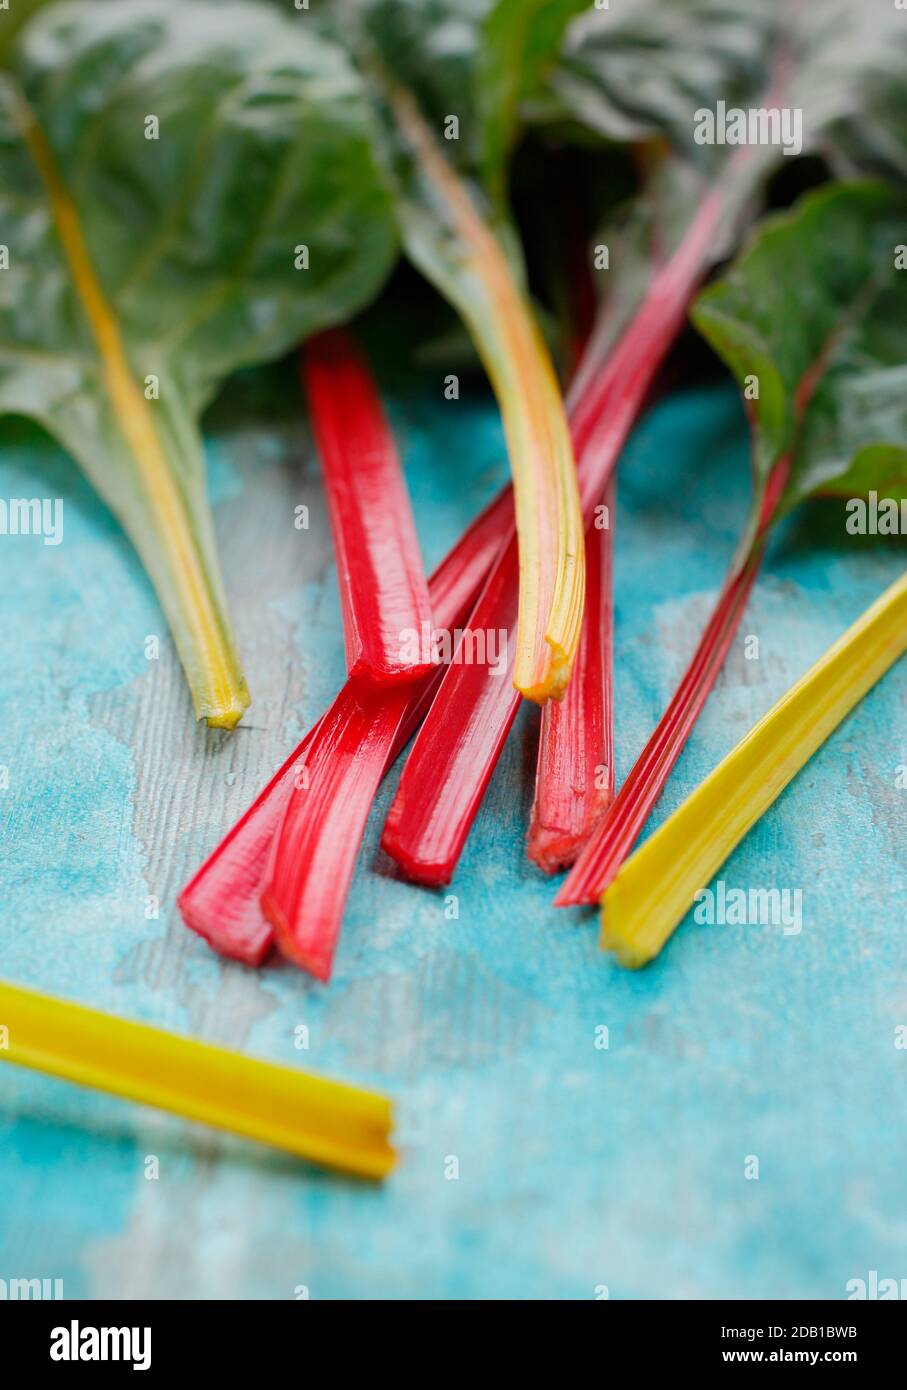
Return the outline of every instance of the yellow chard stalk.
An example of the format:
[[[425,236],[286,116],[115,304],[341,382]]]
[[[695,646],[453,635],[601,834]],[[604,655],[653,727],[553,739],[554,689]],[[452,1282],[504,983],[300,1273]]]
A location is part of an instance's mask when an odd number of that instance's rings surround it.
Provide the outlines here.
[[[425,275],[437,283],[464,318],[489,376],[500,407],[512,472],[519,548],[519,616],[513,682],[522,695],[539,702],[562,696],[571,675],[579,639],[584,601],[585,566],[583,524],[570,434],[561,393],[548,350],[499,240],[479,212],[469,190],[444,157],[409,92],[389,83],[388,92],[397,126],[418,171],[422,196],[418,203],[404,201],[404,232],[409,254]]]
[[[151,406],[140,388],[128,360],[117,321],[99,283],[84,240],[77,212],[61,179],[45,137],[28,110],[23,105],[18,109],[23,138],[42,181],[74,288],[95,341],[112,416],[141,481],[153,534],[133,537],[148,570],[154,576],[189,683],[197,717],[213,727],[233,729],[249,705],[250,698],[227,620],[217,561],[206,564],[186,504],[161,441]]]
[[[283,1150],[310,1161],[369,1179],[381,1179],[393,1168],[397,1157],[390,1141],[393,1122],[392,1103],[385,1097],[287,1067],[278,1066],[0,981],[0,1020],[8,1040],[0,1059],[164,1110]]]
[[[623,965],[636,969],[657,955],[695,899],[696,893],[705,887],[734,848],[841,721],[907,649],[907,574],[891,586],[867,611],[771,709],[673,815],[629,858],[602,897],[601,946],[614,952]]]

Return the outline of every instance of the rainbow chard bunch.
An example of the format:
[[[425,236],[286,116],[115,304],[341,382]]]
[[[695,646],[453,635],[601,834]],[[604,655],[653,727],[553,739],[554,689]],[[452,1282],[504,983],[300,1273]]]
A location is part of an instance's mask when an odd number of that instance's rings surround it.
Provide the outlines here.
[[[376,293],[394,260],[398,244],[389,188],[370,139],[370,110],[362,80],[339,45],[257,3],[123,1],[54,5],[36,15],[7,52],[0,82],[0,224],[9,264],[0,277],[0,411],[32,416],[62,443],[121,521],[145,563],[169,622],[198,715],[214,726],[233,728],[250,701],[228,617],[205,488],[199,417],[226,375],[242,366],[279,357],[310,332],[346,318]]]
[[[333,10],[326,23],[352,17],[345,38],[372,96],[376,135],[393,185],[396,216],[407,255],[459,310],[498,395],[515,483],[473,525],[426,584],[435,628],[461,628],[468,658],[437,669],[388,650],[363,662],[364,637],[403,626],[402,598],[424,606],[425,594],[408,523],[397,576],[374,566],[384,585],[357,583],[357,558],[380,555],[382,498],[401,495],[393,443],[366,365],[350,338],[314,341],[305,351],[304,374],[328,488],[344,605],[349,678],[334,702],[180,896],[186,922],[225,954],[257,964],[273,946],[323,980],[329,977],[350,878],[379,780],[416,730],[381,842],[410,878],[429,884],[449,882],[523,695],[545,703],[530,841],[531,857],[549,871],[580,859],[557,901],[584,902],[599,895],[641,827],[702,707],[734,635],[774,521],[801,496],[845,478],[877,456],[899,466],[900,420],[880,405],[897,386],[880,318],[891,261],[880,255],[900,212],[886,185],[833,186],[760,233],[737,267],[739,303],[718,307],[734,277],[702,300],[695,322],[735,369],[757,379],[754,509],[713,616],[675,698],[622,792],[613,799],[610,588],[614,469],[624,444],[713,264],[732,250],[760,202],[765,179],[783,160],[782,143],[724,144],[696,139],[702,111],[720,100],[772,112],[797,145],[845,160],[893,166],[878,153],[878,126],[857,120],[863,82],[894,67],[875,42],[842,84],[835,49],[802,18],[782,25],[780,8],[686,0],[682,23],[656,3],[580,15],[568,28],[560,61],[553,60],[562,25],[575,7],[516,0],[461,5],[371,0]],[[639,194],[599,236],[613,251],[599,312],[563,404],[525,292],[517,245],[505,203],[507,161],[520,105],[562,140],[579,123],[598,140],[631,141],[641,150]],[[750,362],[755,335],[744,309],[758,289],[761,237],[772,262],[789,254],[798,273],[778,276],[786,307]],[[881,391],[859,423],[853,406],[820,468],[808,441],[829,445],[827,410],[844,376],[861,392]],[[808,265],[803,250],[826,218],[830,260]],[[507,670],[480,656],[487,633],[506,633]],[[780,114],[799,99],[815,117],[811,130],[784,125]],[[354,442],[367,441],[369,488],[355,492]],[[343,382],[344,409],[332,396]]]
[[[738,165],[724,182],[680,154],[657,161],[656,172],[617,230],[627,259],[615,263],[616,294],[605,296],[567,395],[569,425],[577,464],[590,575],[585,614],[585,636],[579,648],[576,677],[562,704],[544,708],[529,853],[547,871],[569,864],[599,822],[613,794],[610,595],[613,495],[604,496],[621,450],[642,409],[663,359],[684,325],[691,298],[731,235],[746,197]],[[489,663],[452,667],[416,739],[388,817],[382,844],[408,876],[432,886],[450,881],[519,705]],[[606,133],[664,145],[666,118],[659,94],[675,116],[717,86],[728,91],[760,86],[771,54],[771,31],[743,19],[731,26],[722,23],[722,8],[712,4],[691,9],[681,57],[674,52],[680,26],[665,25],[662,8],[643,6],[625,12],[630,27],[621,51],[634,80],[635,117],[596,114],[586,123],[598,139]],[[612,71],[606,59],[615,36],[609,13],[585,10],[567,29],[564,51],[550,76],[548,94],[526,93],[525,102],[536,122],[554,128],[562,139],[577,124],[560,89],[564,71],[582,60],[590,72],[581,96],[608,91]],[[515,590],[502,557],[469,622],[471,637],[493,628],[514,634]],[[699,77],[699,89],[689,86],[689,71]],[[654,99],[652,115],[638,114]]]
[[[570,445],[557,380],[522,286],[522,272],[502,196],[516,110],[528,74],[542,73],[572,5],[520,3],[420,6],[386,1],[351,8],[356,20],[354,50],[384,124],[384,145],[393,173],[402,238],[410,257],[460,311],[498,392],[515,484],[478,519],[428,582],[435,629],[450,632],[487,611],[482,630],[507,628],[511,663],[505,679],[495,681],[495,696],[514,708],[520,699],[509,678],[538,700],[563,689],[572,663],[582,609],[583,544]],[[430,708],[431,728],[445,727],[448,760],[436,769],[450,783],[459,765],[450,750],[455,734],[442,712],[457,700],[455,676],[469,667],[455,665],[425,673],[412,668],[392,691],[367,684],[354,666],[334,704],[180,896],[185,921],[218,949],[249,962],[261,961],[276,940],[283,953],[321,978],[329,975],[349,881],[374,793],[387,767]],[[388,440],[376,394],[349,358],[346,365],[334,358],[343,379],[359,381],[343,409],[357,436]],[[326,470],[331,408],[330,389],[315,389],[309,372],[309,403]],[[387,513],[374,496],[370,524],[363,496],[359,527],[380,528]],[[332,512],[342,583],[350,549]],[[550,619],[556,610],[570,619],[554,640]],[[444,141],[446,117],[457,118],[456,140]],[[422,58],[410,72],[398,64],[418,50]]]

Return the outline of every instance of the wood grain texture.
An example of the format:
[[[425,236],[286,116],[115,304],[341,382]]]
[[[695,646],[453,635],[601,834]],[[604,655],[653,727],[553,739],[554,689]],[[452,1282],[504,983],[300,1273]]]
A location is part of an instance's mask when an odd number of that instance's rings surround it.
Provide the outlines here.
[[[151,592],[121,534],[66,460],[43,438],[8,422],[0,434],[0,496],[64,497],[64,544],[54,549],[31,537],[0,537],[2,632],[0,758],[10,782],[0,794],[0,937],[4,977],[265,1056],[389,1090],[398,1103],[403,1164],[382,1190],[368,1190],[171,1119],[11,1068],[0,1068],[0,1277],[63,1278],[66,1296],[269,1297],[503,1297],[659,1296],[843,1296],[848,1278],[904,1273],[907,1248],[902,1202],[907,1052],[895,1048],[896,1027],[907,1024],[904,854],[907,802],[895,770],[907,762],[907,671],[896,668],[842,727],[739,848],[722,872],[729,885],[802,888],[804,931],[684,925],[655,966],[632,978],[597,951],[595,915],[554,913],[551,883],[524,859],[538,713],[522,711],[450,891],[458,902],[400,883],[376,846],[394,775],[371,818],[330,989],[278,964],[257,973],[219,960],[180,925],[173,906],[176,890],[332,696],[343,677],[343,648],[325,510],[301,409],[280,372],[240,380],[208,421],[209,467],[218,535],[253,705],[247,724],[230,737],[197,727]],[[745,505],[747,434],[731,389],[671,397],[643,422],[623,459],[616,555],[616,757],[623,778],[680,674],[723,573]],[[846,537],[843,508],[818,504],[777,538],[722,679],[655,815],[659,821],[774,700],[903,567],[903,542]],[[430,567],[507,474],[498,418],[486,398],[445,402],[435,380],[392,403],[426,562]],[[296,505],[310,506],[309,531],[293,528]],[[759,1156],[759,1181],[744,1180],[745,1156]],[[144,657],[147,635],[162,637],[159,660]],[[745,659],[744,638],[760,637],[759,660]],[[160,1177],[146,1178],[147,1156],[158,1156]]]

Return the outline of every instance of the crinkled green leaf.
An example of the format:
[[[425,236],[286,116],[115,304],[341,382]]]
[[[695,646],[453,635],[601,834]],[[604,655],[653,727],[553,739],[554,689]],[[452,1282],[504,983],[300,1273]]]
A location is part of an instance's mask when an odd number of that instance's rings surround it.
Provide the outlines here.
[[[744,161],[728,161],[729,146],[701,146],[694,138],[697,111],[712,110],[720,96],[731,105],[753,101],[769,82],[778,49],[775,4],[753,7],[748,0],[679,0],[668,6],[657,0],[641,0],[600,10],[590,7],[571,23],[543,95],[529,104],[529,118],[569,141],[585,130],[601,140],[641,144],[648,150],[647,168],[638,196],[610,215],[596,233],[595,242],[610,247],[610,267],[597,275],[603,303],[585,361],[586,373],[600,370],[611,342],[639,305],[657,266],[681,245],[710,189],[720,182],[723,205],[720,234],[715,236],[710,257],[714,264],[733,249],[748,206],[775,154],[765,150],[749,150]]]
[[[257,4],[151,0],[52,5],[28,24],[0,88],[0,225],[11,263],[0,275],[0,410],[33,416],[62,441],[122,521],[155,582],[189,678],[198,712],[213,722],[234,723],[247,699],[226,614],[206,498],[198,416],[226,375],[239,367],[280,356],[303,336],[352,314],[376,293],[395,256],[396,235],[389,189],[372,147],[370,110],[360,78],[341,49],[295,21]],[[82,289],[36,151],[43,146],[68,201],[139,399],[131,416],[154,437],[148,449],[137,449]],[[212,690],[212,659],[227,672],[220,694]],[[164,466],[150,469],[146,454],[163,451]],[[159,138],[146,139],[149,116],[159,120]],[[182,527],[188,536],[182,558],[173,550]],[[202,576],[192,594],[191,573],[197,564]],[[176,507],[159,504],[176,489]]]
[[[780,105],[801,112],[803,151],[815,150],[842,167],[904,171],[907,151],[907,14],[882,0],[860,7],[847,0],[767,0],[756,7],[747,0],[641,0],[600,10],[591,9],[571,23],[548,85],[548,99],[534,104],[534,119],[559,126],[567,117],[608,140],[643,141],[658,149],[667,141],[671,154],[656,161],[638,201],[598,231],[597,242],[613,243],[612,269],[600,277],[604,292],[628,310],[651,272],[650,241],[654,234],[676,245],[688,227],[697,199],[719,186],[724,206],[721,236],[712,248],[715,263],[729,253],[757,203],[765,177],[784,160],[779,146],[699,145],[696,140],[697,112],[716,109],[719,99],[730,109]],[[665,199],[657,197],[659,184],[670,191],[665,214]]]
[[[695,141],[696,112],[724,101],[727,107],[760,107],[771,93],[779,104],[802,112],[804,151],[819,151],[833,160],[848,160],[852,166],[902,174],[907,170],[907,29],[904,12],[890,0],[849,0],[729,0],[638,0],[601,10],[591,9],[571,23],[550,80],[547,99],[537,106],[535,118],[551,122],[569,117],[609,140],[632,141],[664,137],[687,156],[713,170],[724,162],[735,146],[701,146]],[[750,175],[755,179],[781,155],[779,147],[763,147]]]
[[[792,83],[791,102],[804,110],[805,148],[823,153],[838,170],[853,172],[874,172],[900,178],[907,176],[907,12],[893,0],[817,0],[813,0],[796,10],[796,72]]]
[[[697,109],[713,107],[719,96],[736,105],[748,101],[764,87],[777,35],[777,10],[771,0],[755,5],[745,0],[637,0],[633,4],[616,3],[604,11],[590,7],[569,26],[560,58],[551,75],[548,105],[537,108],[539,119],[552,120],[569,115],[607,139],[626,142],[663,137],[692,157],[714,163],[714,152],[693,143],[694,115]]]
[[[730,233],[768,174],[783,160],[779,145],[699,144],[699,113],[716,110],[719,99],[728,109],[788,108],[802,119],[802,152],[819,152],[842,172],[882,172],[903,177],[907,169],[907,29],[905,14],[887,0],[857,6],[850,0],[767,0],[757,6],[746,0],[638,0],[601,10],[591,9],[571,23],[545,93],[534,101],[530,114],[537,123],[563,128],[565,121],[612,141],[668,141],[678,157],[688,159],[710,182],[722,178]],[[735,238],[731,234],[715,253],[718,260]]]
[[[694,322],[742,384],[758,382],[758,398],[748,402],[753,428],[753,457],[757,480],[763,484],[775,461],[789,455],[792,467],[780,512],[817,491],[854,495],[875,488],[891,496],[907,494],[907,194],[882,183],[862,181],[825,187],[803,198],[790,212],[765,219],[728,273],[700,296],[693,310]]]

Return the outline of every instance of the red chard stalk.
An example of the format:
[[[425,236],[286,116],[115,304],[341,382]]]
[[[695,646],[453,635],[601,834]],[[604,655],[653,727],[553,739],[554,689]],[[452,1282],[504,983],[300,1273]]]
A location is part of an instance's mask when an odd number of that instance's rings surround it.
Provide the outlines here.
[[[597,827],[614,794],[613,724],[612,601],[613,538],[615,486],[613,478],[608,488],[601,526],[594,523],[586,533],[587,589],[584,622],[574,675],[563,701],[547,703],[542,714],[534,798],[527,848],[529,858],[545,871],[552,874],[570,864]]]
[[[394,442],[372,376],[348,331],[334,329],[310,339],[302,351],[302,366],[313,429],[322,464],[340,585],[348,676],[377,686],[416,680],[428,673],[431,662],[405,660],[405,650],[431,621],[431,609],[411,508]]]

